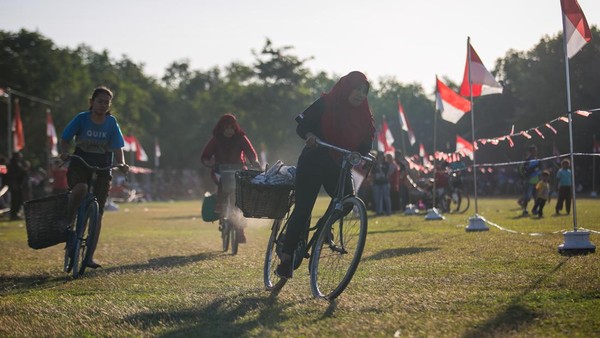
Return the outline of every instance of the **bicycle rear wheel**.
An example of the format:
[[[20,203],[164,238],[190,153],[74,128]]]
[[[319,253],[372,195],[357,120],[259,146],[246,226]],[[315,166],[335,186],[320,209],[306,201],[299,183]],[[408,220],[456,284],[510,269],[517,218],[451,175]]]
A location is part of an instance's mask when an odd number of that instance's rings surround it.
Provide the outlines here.
[[[453,210],[456,212],[461,214],[466,212],[469,208],[470,204],[470,200],[469,195],[465,192],[461,190],[457,190],[455,193],[456,195],[455,197],[453,193],[452,199],[453,203]]]
[[[275,219],[271,228],[271,232],[266,251],[264,263],[263,274],[265,289],[268,291],[280,289],[286,283],[287,279],[278,277],[275,271],[279,262],[279,258],[277,254],[277,249],[282,247],[283,243],[281,242],[282,236],[283,219]]]
[[[221,230],[222,244],[223,252],[227,252],[229,248],[230,236],[230,223],[225,219],[220,220],[221,226]]]
[[[343,211],[341,215],[336,216],[332,214],[326,222],[312,250],[310,268],[310,282],[313,295],[318,298],[333,299],[340,295],[348,285],[354,274],[360,261],[366,240],[367,232],[367,224],[366,209],[363,202],[355,197],[347,197],[342,201]]]
[[[237,229],[235,225],[230,224],[229,229],[230,227],[230,236],[229,234],[231,246],[231,251],[232,255],[236,255],[238,252],[238,248],[239,244],[237,234]]]
[[[72,274],[74,278],[77,278],[84,274],[86,267],[86,263],[89,259],[91,245],[95,242],[95,237],[98,235],[96,230],[98,214],[98,205],[97,201],[92,201],[86,208],[84,217],[80,220],[78,219],[76,231],[77,236],[73,253],[73,263]]]

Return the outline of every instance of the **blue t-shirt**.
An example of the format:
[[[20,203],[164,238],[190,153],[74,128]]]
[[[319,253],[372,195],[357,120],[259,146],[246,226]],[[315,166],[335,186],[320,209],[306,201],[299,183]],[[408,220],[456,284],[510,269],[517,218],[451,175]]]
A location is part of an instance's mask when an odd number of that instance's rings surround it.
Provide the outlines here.
[[[557,173],[556,177],[558,180],[558,185],[561,186],[570,186],[572,185],[571,180],[572,177],[570,169],[565,169],[561,168]]]
[[[75,138],[76,149],[74,153],[85,159],[89,164],[102,167],[108,166],[112,164],[113,150],[122,148],[124,144],[122,133],[115,117],[111,115],[107,115],[104,123],[98,124],[92,121],[91,116],[92,112],[80,112],[67,126],[62,133],[62,139],[68,142]]]

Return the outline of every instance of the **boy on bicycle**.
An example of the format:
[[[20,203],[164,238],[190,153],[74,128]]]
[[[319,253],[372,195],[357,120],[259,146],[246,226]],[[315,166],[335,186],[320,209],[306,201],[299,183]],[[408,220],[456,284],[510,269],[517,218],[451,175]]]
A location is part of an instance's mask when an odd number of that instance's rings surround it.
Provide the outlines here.
[[[96,87],[89,101],[90,105],[89,110],[77,114],[69,123],[62,134],[60,144],[61,153],[60,157],[64,161],[69,159],[69,151],[71,139],[75,138],[75,149],[74,154],[80,156],[90,165],[100,167],[111,167],[114,158],[122,171],[127,172],[129,168],[125,163],[123,151],[124,141],[121,131],[116,119],[110,111],[113,95],[112,91],[105,86]],[[67,223],[71,226],[76,212],[88,191],[88,183],[93,172],[77,159],[73,159],[69,165],[67,175],[68,184],[71,191],[68,204]],[[105,204],[110,187],[112,177],[110,170],[98,172],[97,180],[94,189],[99,204],[99,214],[97,224],[97,234],[95,243],[91,243],[89,249],[90,255],[86,265],[94,269],[102,266],[93,259],[102,224],[102,218]]]

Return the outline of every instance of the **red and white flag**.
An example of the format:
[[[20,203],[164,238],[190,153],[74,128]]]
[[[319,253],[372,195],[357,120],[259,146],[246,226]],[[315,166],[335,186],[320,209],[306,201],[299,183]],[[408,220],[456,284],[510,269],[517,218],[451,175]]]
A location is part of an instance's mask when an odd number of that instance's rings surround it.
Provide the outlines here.
[[[50,153],[50,155],[54,157],[58,156],[58,152],[57,145],[58,141],[57,136],[50,109],[47,109],[46,112],[47,117],[46,126],[46,133],[48,141],[48,145]]]
[[[123,148],[124,151],[135,152],[137,161],[148,161],[148,157],[146,153],[141,144],[135,136],[124,136],[124,142],[125,144]]]
[[[471,45],[469,39],[467,45],[468,45],[467,58],[462,84],[459,93],[463,96],[467,97],[471,95],[474,97],[485,95],[502,93],[503,87],[498,83],[494,77],[486,68],[483,64],[480,58]],[[469,84],[471,84],[471,90],[469,90]],[[469,82],[469,71],[471,81]]]
[[[378,138],[378,150],[385,153],[391,152],[394,153],[395,149],[392,145],[394,141],[393,135],[392,135],[390,130],[389,129],[386,121],[384,117],[382,124],[381,130],[379,131]]]
[[[561,0],[561,5],[563,16],[563,37],[566,42],[566,53],[569,59],[579,52],[580,49],[588,42],[592,40],[592,35],[584,14],[577,1],[578,0]]]
[[[468,157],[472,160],[473,160],[473,156],[474,148],[471,142],[468,141],[458,135],[456,135],[456,152],[461,154],[464,156]]]
[[[14,116],[12,127],[13,137],[13,152],[19,152],[24,148],[25,144],[24,136],[23,125],[21,118],[20,109],[19,99],[17,98],[15,99]]]
[[[441,112],[441,117],[445,120],[456,124],[461,117],[467,112],[471,110],[471,105],[470,101],[460,96],[438,79],[436,78],[437,85],[436,86],[436,109]]]
[[[408,134],[409,141],[411,146],[415,144],[416,143],[416,139],[414,134],[407,120],[402,106],[399,99],[398,100],[398,108],[401,126],[402,130],[406,131]]]

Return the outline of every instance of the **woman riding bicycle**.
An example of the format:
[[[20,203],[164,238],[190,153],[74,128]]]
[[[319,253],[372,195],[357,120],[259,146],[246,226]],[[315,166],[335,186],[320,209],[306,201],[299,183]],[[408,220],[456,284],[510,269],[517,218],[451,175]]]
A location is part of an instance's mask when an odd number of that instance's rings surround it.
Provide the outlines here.
[[[254,167],[260,168],[257,154],[251,142],[244,131],[238,123],[235,116],[231,113],[222,115],[212,131],[212,137],[205,146],[201,156],[201,160],[203,164],[211,169],[211,178],[218,187],[217,212],[221,212],[227,198],[227,194],[222,193],[222,188],[221,176],[219,172],[220,167],[227,166],[245,168],[245,160],[247,157]],[[238,243],[246,243],[243,220],[244,219],[240,218],[235,225],[238,231]]]
[[[78,114],[70,122],[62,133],[60,144],[61,153],[60,157],[64,161],[69,159],[70,142],[75,137],[75,149],[74,154],[84,159],[88,164],[102,168],[111,166],[114,158],[122,171],[127,173],[128,167],[124,161],[123,147],[124,143],[121,131],[116,119],[110,112],[113,94],[107,87],[102,86],[95,88],[89,101],[90,105],[89,110]],[[73,159],[69,165],[67,175],[68,184],[71,191],[69,198],[67,216],[67,222],[70,226],[77,210],[88,190],[87,185],[92,175],[92,171],[77,159]],[[105,202],[109,191],[112,177],[110,170],[105,171],[99,171],[94,191],[98,201],[99,211],[97,226],[98,239],[100,233]],[[97,246],[97,242],[91,243],[89,259],[85,264],[89,267],[95,269],[101,266],[93,260],[93,255]]]
[[[295,207],[290,217],[281,256],[281,261],[276,270],[277,274],[281,277],[288,278],[292,276],[292,254],[302,236],[308,230],[311,213],[322,185],[330,196],[334,196],[338,178],[340,173],[340,155],[324,148],[316,147],[316,140],[319,139],[336,146],[352,151],[357,151],[364,155],[368,154],[371,148],[375,130],[372,114],[367,100],[367,96],[370,86],[366,76],[360,72],[353,71],[341,78],[334,86],[329,93],[324,94],[296,118],[297,126],[296,131],[299,136],[306,140],[306,145],[300,155],[297,164],[295,191]],[[346,191],[354,191],[350,177],[346,183]]]

